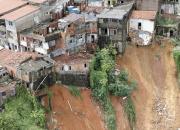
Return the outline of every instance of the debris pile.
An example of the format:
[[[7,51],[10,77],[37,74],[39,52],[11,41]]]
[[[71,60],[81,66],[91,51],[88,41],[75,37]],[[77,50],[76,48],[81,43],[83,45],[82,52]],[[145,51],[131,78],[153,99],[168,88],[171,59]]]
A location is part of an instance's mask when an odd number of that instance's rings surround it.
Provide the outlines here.
[[[152,110],[153,110],[153,113],[155,113],[155,117],[153,121],[154,126],[153,126],[154,128],[152,129],[158,129],[167,128],[167,130],[171,130],[174,120],[174,116],[170,113],[169,112],[168,107],[164,100],[165,99],[163,99],[159,97],[158,96],[155,100],[154,98],[154,102]]]

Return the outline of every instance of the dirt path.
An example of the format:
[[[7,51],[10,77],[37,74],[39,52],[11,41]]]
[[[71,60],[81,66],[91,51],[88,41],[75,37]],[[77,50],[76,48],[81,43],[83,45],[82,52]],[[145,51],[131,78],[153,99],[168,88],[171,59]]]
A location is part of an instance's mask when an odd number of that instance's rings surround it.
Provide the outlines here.
[[[137,115],[137,130],[177,130],[180,126],[180,98],[179,100],[180,93],[177,82],[176,77],[176,67],[171,53],[172,47],[169,43],[163,46],[155,45],[148,47],[140,47],[138,48],[131,46],[128,47],[124,56],[117,58],[117,66],[120,68],[126,68],[130,74],[133,79],[137,80],[138,84],[138,89],[134,92],[132,97],[136,107]]]

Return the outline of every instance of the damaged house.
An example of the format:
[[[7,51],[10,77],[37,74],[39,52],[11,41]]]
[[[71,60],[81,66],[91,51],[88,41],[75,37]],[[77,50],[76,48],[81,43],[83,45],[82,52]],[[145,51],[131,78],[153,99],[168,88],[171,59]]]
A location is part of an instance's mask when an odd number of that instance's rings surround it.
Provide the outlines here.
[[[123,5],[108,9],[104,9],[98,16],[97,14],[98,20],[98,44],[100,48],[102,48],[111,43],[113,43],[115,47],[116,46],[119,53],[123,53],[125,51],[127,35],[128,33],[128,24],[129,18],[131,14],[133,9],[134,3],[128,3],[130,4]]]
[[[2,84],[1,82],[0,87],[0,110],[1,112],[1,108],[4,102],[8,97],[15,96],[16,92],[16,86],[15,82],[13,82],[6,84]]]
[[[180,36],[180,17],[179,19],[176,15],[175,17],[171,16],[166,17],[161,15],[160,15],[157,20],[157,24],[156,29],[157,27],[156,32],[156,34],[161,36],[173,38],[179,38]]]
[[[140,11],[136,10],[134,11],[133,11],[129,21],[129,35],[131,39],[132,42],[135,42],[135,44],[140,45],[149,45],[155,34],[155,28],[157,12],[155,11]]]
[[[161,14],[169,14],[180,15],[180,0],[161,0],[161,5],[160,10]]]
[[[30,90],[35,90],[41,83],[42,82],[48,85],[53,83],[54,64],[54,61],[47,57],[32,57],[28,59],[19,64],[19,65],[16,69],[16,78],[20,79],[24,82],[26,86],[32,89]]]

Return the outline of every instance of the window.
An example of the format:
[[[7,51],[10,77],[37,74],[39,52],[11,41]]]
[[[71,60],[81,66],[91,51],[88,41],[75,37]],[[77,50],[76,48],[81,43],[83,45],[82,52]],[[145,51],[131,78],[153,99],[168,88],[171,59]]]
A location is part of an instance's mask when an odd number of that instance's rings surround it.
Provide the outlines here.
[[[105,34],[107,34],[107,27],[105,30]]]
[[[110,1],[108,1],[108,5],[110,5]]]
[[[69,70],[71,70],[71,66],[69,66]]]
[[[73,40],[71,38],[70,43],[73,43]]]
[[[108,23],[108,19],[104,18],[106,19],[103,19],[103,21],[104,23]]]
[[[117,22],[117,19],[112,19],[112,22]]]
[[[110,29],[110,35],[116,35],[117,33],[117,29]]]
[[[106,27],[105,29],[101,29],[102,36],[103,35],[107,35],[108,33],[108,31]]]
[[[6,92],[2,92],[2,96],[6,96]]]
[[[13,26],[13,23],[10,21],[8,22],[10,26]]]
[[[84,68],[88,67],[87,66],[86,62],[84,65]]]
[[[139,22],[138,25],[138,29],[141,30],[142,26],[141,22]]]

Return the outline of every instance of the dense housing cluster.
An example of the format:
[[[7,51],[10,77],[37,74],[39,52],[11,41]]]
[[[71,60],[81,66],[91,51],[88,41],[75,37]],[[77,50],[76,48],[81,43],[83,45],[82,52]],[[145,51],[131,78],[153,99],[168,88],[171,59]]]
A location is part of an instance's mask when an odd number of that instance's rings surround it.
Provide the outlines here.
[[[100,1],[76,0],[6,0],[0,2],[0,60],[1,72],[0,79],[6,78],[11,79],[5,86],[3,81],[0,86],[0,106],[2,101],[7,94],[5,94],[7,89],[12,90],[10,95],[14,95],[13,87],[4,87],[7,86],[11,86],[15,82],[20,82],[32,90],[38,89],[43,82],[51,83],[54,73],[58,73],[57,74],[62,83],[68,84],[68,83],[85,86],[89,85],[89,79],[88,75],[89,69],[89,65],[92,55],[95,51],[96,47],[103,48],[110,44],[116,47],[118,53],[123,54],[126,48],[127,44],[132,43],[138,45],[150,45],[157,34],[166,37],[178,38],[180,35],[180,21],[178,16],[180,15],[180,0],[104,0]],[[69,77],[70,82],[65,78]]]

